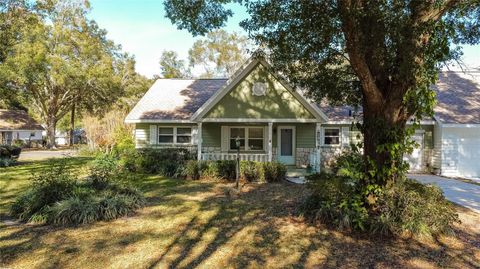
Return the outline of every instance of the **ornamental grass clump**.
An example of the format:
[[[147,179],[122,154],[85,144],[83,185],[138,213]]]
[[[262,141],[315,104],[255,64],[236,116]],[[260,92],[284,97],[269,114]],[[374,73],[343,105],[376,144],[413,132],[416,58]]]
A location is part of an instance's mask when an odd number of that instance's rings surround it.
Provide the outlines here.
[[[11,208],[12,215],[23,221],[37,223],[65,225],[72,225],[85,224],[103,220],[107,221],[132,214],[146,203],[144,197],[140,191],[123,179],[126,174],[121,171],[117,173],[109,169],[117,166],[114,161],[104,156],[100,156],[93,163],[89,170],[90,174],[85,179],[79,180],[65,165],[65,160],[50,165],[46,172],[35,174],[32,178],[32,183],[29,189],[15,201]]]

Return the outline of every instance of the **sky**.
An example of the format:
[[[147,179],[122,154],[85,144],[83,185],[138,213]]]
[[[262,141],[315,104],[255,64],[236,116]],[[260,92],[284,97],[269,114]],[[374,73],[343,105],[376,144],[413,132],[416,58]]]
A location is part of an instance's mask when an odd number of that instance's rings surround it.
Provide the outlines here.
[[[91,8],[90,18],[95,20],[100,26],[108,31],[107,37],[116,43],[122,45],[123,50],[135,56],[136,62],[136,69],[140,74],[150,77],[160,73],[159,60],[161,55],[164,50],[172,50],[177,52],[182,59],[187,60],[188,50],[192,46],[196,39],[186,30],[179,30],[166,18],[162,0],[90,0]],[[239,26],[239,22],[246,18],[247,14],[244,8],[238,5],[231,5],[235,15],[229,19],[224,29],[230,32],[234,31],[244,33],[243,29]],[[464,46],[464,63],[470,68],[480,68],[480,46]],[[459,68],[454,66],[450,69],[456,70]]]

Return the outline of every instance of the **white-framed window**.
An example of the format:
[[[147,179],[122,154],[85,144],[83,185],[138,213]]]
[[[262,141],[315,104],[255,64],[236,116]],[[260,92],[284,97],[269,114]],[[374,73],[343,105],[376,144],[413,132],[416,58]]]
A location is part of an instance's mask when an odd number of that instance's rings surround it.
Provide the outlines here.
[[[229,150],[237,150],[236,142],[237,136],[240,141],[240,150],[245,151],[262,151],[265,149],[264,140],[264,127],[230,127],[229,144]]]
[[[191,144],[192,142],[192,128],[190,127],[175,127],[159,126],[158,129],[158,143],[161,144]]]
[[[324,128],[324,132],[323,143],[325,145],[340,145],[340,128]]]

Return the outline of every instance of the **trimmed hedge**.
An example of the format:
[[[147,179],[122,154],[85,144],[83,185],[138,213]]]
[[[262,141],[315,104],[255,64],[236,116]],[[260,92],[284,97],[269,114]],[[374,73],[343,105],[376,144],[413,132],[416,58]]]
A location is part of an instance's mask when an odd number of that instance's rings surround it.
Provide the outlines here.
[[[236,162],[232,160],[202,161],[191,160],[186,163],[183,173],[183,176],[189,179],[195,180],[202,179],[215,179],[234,180],[236,177]],[[259,182],[276,182],[280,181],[285,177],[287,169],[285,165],[277,162],[269,162],[265,163],[261,162],[245,161],[240,161],[240,176],[244,179],[250,182],[256,181]]]
[[[187,162],[188,161],[193,159],[196,157],[188,149],[182,148],[167,148],[163,149],[146,149],[140,150],[135,162],[136,170],[138,170],[147,173],[158,174],[169,177],[179,177],[182,173],[182,171]]]

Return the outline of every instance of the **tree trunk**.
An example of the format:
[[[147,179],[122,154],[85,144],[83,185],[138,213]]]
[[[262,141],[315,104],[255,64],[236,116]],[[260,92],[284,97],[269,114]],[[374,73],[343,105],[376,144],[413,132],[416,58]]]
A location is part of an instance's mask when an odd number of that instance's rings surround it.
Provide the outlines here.
[[[56,126],[57,120],[55,116],[51,115],[49,115],[46,122],[47,126],[47,148],[51,149],[56,147],[55,138]]]
[[[70,120],[69,143],[70,146],[73,146],[74,142],[74,137],[75,119],[75,104],[73,104],[72,107]]]
[[[401,174],[403,154],[402,148],[406,137],[406,124],[407,118],[404,114],[403,106],[401,102],[389,102],[385,100],[382,105],[376,106],[368,105],[368,102],[364,102],[363,128],[364,140],[364,156],[366,163],[366,172],[369,177],[369,183],[373,183],[385,186],[388,182],[393,181]],[[377,171],[372,175],[369,171]]]

